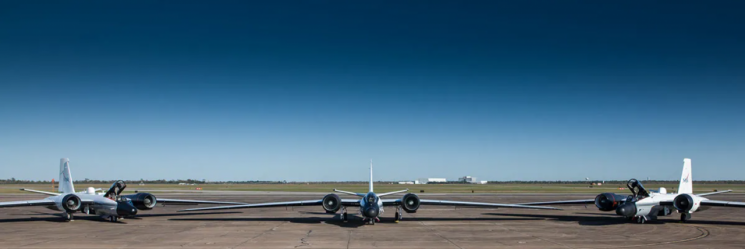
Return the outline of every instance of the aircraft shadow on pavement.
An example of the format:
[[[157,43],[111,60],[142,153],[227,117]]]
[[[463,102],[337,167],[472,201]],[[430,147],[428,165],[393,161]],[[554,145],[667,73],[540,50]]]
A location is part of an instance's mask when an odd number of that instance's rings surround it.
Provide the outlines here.
[[[206,215],[211,215],[226,214],[230,214],[243,213],[241,212],[206,212],[202,213],[173,213],[151,214],[138,214],[134,217],[128,218],[131,219],[141,219],[147,217],[162,217],[181,216],[185,216]]]
[[[285,221],[293,223],[312,224],[323,223],[335,225],[342,227],[355,228],[365,225],[361,217],[354,216],[350,216],[347,222],[343,222],[338,216],[332,218],[328,217],[295,217],[259,218],[247,218],[243,217],[229,218],[180,218],[168,219],[175,221],[227,221],[231,222],[240,221],[244,221],[248,222],[255,221]],[[526,220],[542,220],[542,218],[449,218],[427,217],[405,217],[400,222],[434,221],[503,221]],[[380,223],[395,223],[395,219],[392,217],[390,218],[380,218]]]
[[[14,216],[47,216],[45,217],[30,217],[26,218],[4,219],[0,219],[0,223],[25,222],[37,221],[58,222],[62,223],[69,221],[65,221],[56,213],[33,212],[29,214],[11,214]],[[228,214],[242,213],[240,212],[211,212],[207,213],[176,213],[154,214],[139,214],[134,217],[128,217],[115,223],[120,224],[126,224],[126,220],[140,220],[147,217],[159,217],[182,216],[205,215]],[[103,222],[112,223],[107,219],[105,219],[98,216],[92,215],[78,215],[74,216],[74,220],[81,220]]]
[[[27,218],[7,219],[0,219],[0,223],[26,222],[41,221],[61,223],[71,222],[70,221],[66,221],[62,219],[59,215],[53,214],[49,214],[49,217],[31,217]],[[73,222],[77,220],[81,220],[98,222],[115,223],[111,222],[107,219],[102,218],[98,216],[74,216]],[[127,222],[119,221],[115,224],[125,224]]]
[[[600,213],[576,213],[579,215],[555,215],[533,214],[521,214],[499,213],[485,213],[489,215],[515,217],[528,217],[542,219],[548,219],[566,222],[577,222],[579,225],[594,226],[617,225],[622,224],[633,224],[637,222],[627,220],[622,217],[612,214],[607,215]],[[719,221],[695,220],[695,218],[692,220],[686,221],[685,224],[695,224],[718,225],[738,225],[740,226],[745,225],[745,222]],[[651,224],[682,223],[677,219],[673,219],[677,216],[665,216],[653,221],[646,222]],[[586,214],[597,215],[599,216],[581,216]],[[607,217],[609,216],[615,216],[613,217]]]

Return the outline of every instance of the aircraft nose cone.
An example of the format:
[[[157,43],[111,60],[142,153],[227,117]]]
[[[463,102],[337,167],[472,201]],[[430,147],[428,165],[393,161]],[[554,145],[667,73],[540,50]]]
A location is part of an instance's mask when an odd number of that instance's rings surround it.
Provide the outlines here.
[[[370,207],[366,209],[364,213],[366,217],[372,217],[370,218],[377,217],[379,213],[379,211],[377,207],[376,207]]]
[[[626,203],[626,204],[618,206],[617,210],[616,208],[616,213],[619,215],[626,217],[631,217],[635,215],[636,213],[636,205],[633,203]]]
[[[128,204],[130,203],[123,202],[119,202],[117,206],[117,214],[120,216],[126,217],[129,216],[133,216],[137,214],[137,210],[135,206]]]

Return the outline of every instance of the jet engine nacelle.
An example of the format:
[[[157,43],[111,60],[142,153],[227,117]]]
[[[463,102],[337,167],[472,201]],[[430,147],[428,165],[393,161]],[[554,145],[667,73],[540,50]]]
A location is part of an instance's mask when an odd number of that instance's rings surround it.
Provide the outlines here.
[[[341,207],[341,200],[339,196],[335,194],[329,194],[325,196],[324,196],[322,200],[322,205],[326,213],[336,213]]]
[[[138,209],[141,210],[149,210],[155,207],[157,202],[157,198],[153,195],[149,193],[138,193],[136,194],[131,195],[127,195],[121,196],[127,198],[131,200],[133,205]]]
[[[402,199],[402,209],[408,213],[416,213],[420,205],[420,201],[419,197],[415,194],[411,193],[407,193],[409,194],[404,195]]]
[[[74,194],[69,194],[65,196],[64,196],[61,203],[62,208],[68,213],[72,213],[80,209],[82,205],[81,199],[76,195]]]
[[[611,211],[616,210],[616,209],[626,198],[625,196],[619,195],[612,193],[602,193],[595,197],[595,204],[598,209],[602,211]]]
[[[681,213],[692,213],[699,209],[702,198],[693,195],[687,194],[680,194],[674,199],[673,204],[676,209]]]

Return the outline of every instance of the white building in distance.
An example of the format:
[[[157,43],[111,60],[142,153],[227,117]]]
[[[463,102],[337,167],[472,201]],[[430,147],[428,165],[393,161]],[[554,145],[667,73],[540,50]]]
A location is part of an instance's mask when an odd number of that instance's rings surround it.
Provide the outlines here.
[[[461,182],[475,184],[485,184],[488,182],[486,181],[477,181],[476,177],[468,176],[463,176],[465,177],[460,177],[459,180]]]
[[[419,178],[416,182],[415,180],[415,184],[420,184],[437,183],[443,183],[447,182],[446,178]]]

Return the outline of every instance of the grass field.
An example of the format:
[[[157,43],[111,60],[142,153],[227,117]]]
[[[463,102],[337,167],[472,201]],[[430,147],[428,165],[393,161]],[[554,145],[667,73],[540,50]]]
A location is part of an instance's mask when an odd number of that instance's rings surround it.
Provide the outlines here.
[[[418,193],[422,190],[426,193],[546,193],[590,193],[613,192],[623,194],[630,193],[620,184],[609,184],[602,186],[595,186],[591,188],[585,184],[506,184],[450,184],[442,185],[438,184],[416,185],[384,184],[375,184],[375,191],[379,193],[399,190],[408,188],[411,192]],[[186,186],[171,184],[147,184],[143,186],[131,183],[124,192],[132,192],[136,190],[195,190],[199,188],[204,190],[239,191],[274,191],[297,192],[331,192],[333,188],[356,192],[367,192],[367,184],[213,184],[191,185]],[[55,192],[50,184],[1,184],[0,193],[28,193],[18,189],[25,188],[46,191]],[[745,184],[694,184],[694,192],[699,193],[731,189],[736,192],[745,192]],[[678,184],[644,184],[648,189],[654,190],[664,186],[670,192],[674,192]],[[108,189],[110,184],[101,184],[87,185],[80,183],[76,183],[76,191],[82,191],[88,187]]]

